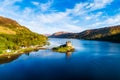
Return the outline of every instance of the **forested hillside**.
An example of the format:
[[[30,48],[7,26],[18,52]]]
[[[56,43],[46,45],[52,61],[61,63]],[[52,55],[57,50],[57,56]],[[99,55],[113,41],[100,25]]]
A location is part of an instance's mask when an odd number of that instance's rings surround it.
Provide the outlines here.
[[[120,42],[120,26],[111,26],[113,27],[108,27],[96,29],[87,30],[80,33],[78,33],[78,36],[77,34],[76,38],[83,39],[96,40],[101,40],[115,42]]]
[[[31,31],[27,28],[25,26],[21,26],[20,24],[13,20],[8,18],[2,17],[0,15],[0,53],[2,53],[6,50],[8,49],[15,50],[20,49],[22,47],[34,46],[35,45],[43,46],[47,44],[47,37],[46,37],[43,35],[35,33]]]

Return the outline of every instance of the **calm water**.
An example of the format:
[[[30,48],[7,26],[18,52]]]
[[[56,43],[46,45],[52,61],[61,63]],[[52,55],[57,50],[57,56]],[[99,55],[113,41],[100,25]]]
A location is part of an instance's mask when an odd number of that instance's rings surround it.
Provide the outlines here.
[[[51,40],[50,38],[51,45],[47,48],[50,48],[47,50],[41,50],[37,52],[31,52],[30,54],[26,54],[14,56],[9,59],[7,58],[0,59],[0,80],[120,80],[120,44],[107,42],[91,41],[84,40],[70,39],[60,39],[52,38]],[[61,53],[53,52],[50,50],[51,47],[60,45],[65,43],[67,41],[71,41],[75,47],[76,49],[76,51],[72,53]]]

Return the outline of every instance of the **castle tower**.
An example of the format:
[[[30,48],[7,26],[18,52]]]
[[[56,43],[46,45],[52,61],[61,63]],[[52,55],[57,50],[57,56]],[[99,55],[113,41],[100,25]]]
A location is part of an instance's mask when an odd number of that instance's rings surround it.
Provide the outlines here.
[[[66,46],[71,46],[72,47],[71,41],[67,41],[66,44]]]

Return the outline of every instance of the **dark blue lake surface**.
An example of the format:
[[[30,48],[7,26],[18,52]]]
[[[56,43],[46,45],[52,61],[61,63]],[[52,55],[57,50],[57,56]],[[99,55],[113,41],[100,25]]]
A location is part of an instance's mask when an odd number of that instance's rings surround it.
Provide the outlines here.
[[[3,60],[2,63],[0,60],[0,80],[120,80],[120,44],[116,43],[107,42],[91,41],[86,40],[68,39],[63,39],[51,38],[50,40],[51,44],[48,48],[48,50],[40,50],[37,52],[32,52],[29,54],[25,54],[15,57],[12,59]],[[67,41],[71,41],[76,49],[75,52],[71,53],[61,53],[53,52],[49,49],[51,48],[65,43]]]

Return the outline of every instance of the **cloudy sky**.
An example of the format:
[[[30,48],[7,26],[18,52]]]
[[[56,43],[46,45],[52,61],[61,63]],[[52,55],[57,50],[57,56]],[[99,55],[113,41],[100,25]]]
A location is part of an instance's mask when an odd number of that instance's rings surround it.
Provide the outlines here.
[[[27,27],[31,30],[35,32],[42,33],[53,33],[59,31],[76,32],[80,32],[87,29],[91,29],[98,28],[115,25],[120,25],[120,0],[0,0],[0,16],[2,16],[14,19],[22,25],[23,25]]]

